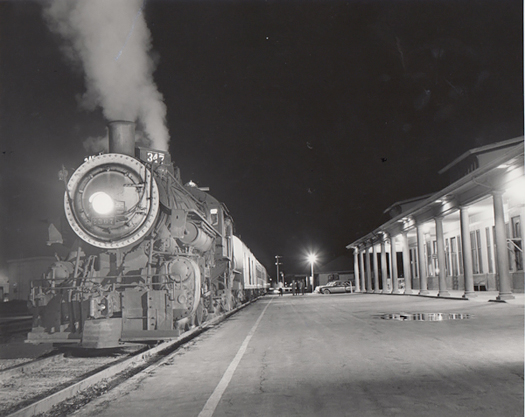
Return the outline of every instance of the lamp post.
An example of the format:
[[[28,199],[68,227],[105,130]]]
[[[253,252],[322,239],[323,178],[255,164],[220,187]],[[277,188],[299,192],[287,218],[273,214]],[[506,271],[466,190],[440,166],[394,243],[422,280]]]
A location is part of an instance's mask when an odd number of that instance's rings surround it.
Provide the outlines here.
[[[282,256],[277,255],[275,256],[276,260],[276,263],[275,263],[277,271],[277,284],[278,288],[280,284],[280,276],[279,269],[279,265],[281,265],[280,258],[282,258]]]
[[[308,262],[310,263],[311,267],[311,279],[310,277],[312,292],[314,291],[314,263],[316,262],[317,258],[317,257],[314,253],[308,255]]]

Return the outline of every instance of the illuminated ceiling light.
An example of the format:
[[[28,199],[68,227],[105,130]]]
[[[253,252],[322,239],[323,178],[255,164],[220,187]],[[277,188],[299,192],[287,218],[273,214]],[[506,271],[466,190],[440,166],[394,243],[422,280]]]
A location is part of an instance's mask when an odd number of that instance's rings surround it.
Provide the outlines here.
[[[522,176],[513,181],[509,187],[505,190],[508,195],[512,198],[519,201],[525,201],[525,177]]]
[[[105,215],[109,214],[114,210],[115,204],[112,198],[107,194],[103,192],[96,192],[90,196],[89,201],[91,204],[93,209],[97,214],[101,215]]]
[[[401,219],[397,221],[400,223],[403,223],[405,226],[411,223],[413,219],[412,218],[411,216],[406,216]]]

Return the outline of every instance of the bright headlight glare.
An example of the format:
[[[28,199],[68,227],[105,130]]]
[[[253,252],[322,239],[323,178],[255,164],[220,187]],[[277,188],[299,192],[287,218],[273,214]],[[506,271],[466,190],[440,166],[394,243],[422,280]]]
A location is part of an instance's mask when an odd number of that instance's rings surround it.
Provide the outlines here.
[[[107,194],[103,192],[97,192],[90,196],[89,201],[92,205],[93,209],[97,214],[104,215],[110,214],[114,209],[115,205],[113,199]]]

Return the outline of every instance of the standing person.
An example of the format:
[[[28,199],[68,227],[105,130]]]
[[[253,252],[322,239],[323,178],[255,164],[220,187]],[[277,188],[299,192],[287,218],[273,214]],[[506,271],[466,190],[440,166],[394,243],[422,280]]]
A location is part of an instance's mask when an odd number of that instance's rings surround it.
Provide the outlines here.
[[[279,296],[283,296],[283,287],[281,287],[283,286],[279,287]]]
[[[297,295],[297,282],[294,280],[293,279],[292,286],[292,290],[293,296]]]
[[[304,295],[305,291],[305,286],[303,282],[301,280],[300,284],[301,294]]]

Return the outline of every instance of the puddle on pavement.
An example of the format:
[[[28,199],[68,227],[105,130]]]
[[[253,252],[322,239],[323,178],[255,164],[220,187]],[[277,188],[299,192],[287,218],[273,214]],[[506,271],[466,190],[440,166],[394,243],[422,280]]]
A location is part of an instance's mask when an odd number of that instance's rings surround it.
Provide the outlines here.
[[[407,321],[434,321],[457,320],[461,320],[468,319],[472,318],[472,315],[463,313],[390,313],[388,314],[384,314],[379,317],[382,319],[388,320]]]

